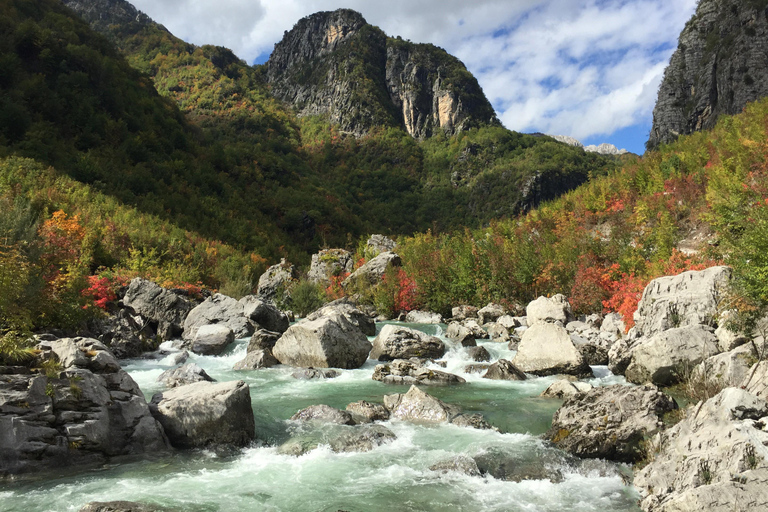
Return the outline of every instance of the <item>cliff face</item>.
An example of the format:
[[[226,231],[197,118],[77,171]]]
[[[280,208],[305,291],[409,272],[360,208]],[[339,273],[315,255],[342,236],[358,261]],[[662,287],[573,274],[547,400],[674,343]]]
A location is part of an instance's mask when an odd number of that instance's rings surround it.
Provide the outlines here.
[[[109,34],[112,27],[118,25],[129,31],[135,32],[147,25],[154,24],[152,19],[129,3],[123,0],[61,0],[62,3],[74,11],[96,31],[103,34]]]
[[[376,126],[401,126],[415,138],[424,139],[442,130],[450,135],[473,126],[498,124],[492,108],[475,79],[458,60],[433,45],[418,45],[398,39],[388,38],[381,30],[368,24],[359,13],[349,10],[339,10],[332,12],[321,12],[300,20],[275,48],[267,66],[267,79],[277,97],[295,106],[301,115],[326,115],[344,131],[360,136]]]
[[[663,143],[674,141],[679,135],[713,127],[719,115],[739,113],[747,103],[768,95],[768,0],[701,0],[695,14],[680,35],[678,48],[672,57],[660,88],[647,148],[652,149]]]

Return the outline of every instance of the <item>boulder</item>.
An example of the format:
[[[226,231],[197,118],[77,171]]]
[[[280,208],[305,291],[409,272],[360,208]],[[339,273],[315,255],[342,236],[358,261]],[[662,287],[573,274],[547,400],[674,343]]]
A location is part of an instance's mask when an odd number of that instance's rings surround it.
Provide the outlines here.
[[[591,369],[586,363],[565,329],[557,324],[538,322],[524,332],[516,354],[512,362],[515,366],[524,372],[542,376],[557,374],[575,375],[580,377],[592,375]]]
[[[373,380],[380,381],[386,384],[409,385],[419,384],[420,385],[435,385],[440,386],[466,383],[465,379],[452,374],[436,370],[429,369],[420,364],[407,360],[397,359],[387,364],[377,365],[372,376]]]
[[[408,392],[404,394],[393,394],[384,396],[384,405],[389,410],[391,417],[402,420],[420,423],[444,423],[449,422],[452,418],[460,413],[459,408],[453,405],[449,405],[434,397],[426,393],[415,386],[411,386]]]
[[[490,368],[490,364],[471,364],[464,367],[464,372],[469,374],[482,373],[486,371]]]
[[[314,405],[299,411],[291,417],[291,420],[298,421],[310,421],[322,423],[330,423],[342,425],[354,425],[355,423],[352,417],[351,413],[334,408],[327,405],[322,404],[320,405]]]
[[[443,318],[440,314],[432,312],[414,310],[407,313],[406,318],[406,323],[429,324],[438,324],[443,323]]]
[[[221,355],[235,339],[235,334],[228,326],[220,324],[211,324],[198,327],[191,344],[190,349],[193,353],[204,355]]]
[[[263,329],[273,332],[282,333],[286,331],[290,324],[289,317],[274,306],[274,305],[253,295],[249,295],[240,299],[239,302],[243,307],[243,315],[253,323],[255,329]]]
[[[697,365],[693,370],[691,377],[692,381],[698,385],[703,385],[710,389],[720,389],[728,387],[739,387],[750,374],[750,370],[756,358],[750,345],[742,345],[730,351],[710,357]]]
[[[512,316],[507,314],[500,316],[496,321],[496,323],[502,326],[511,332],[515,329],[521,326],[519,320]]]
[[[481,414],[459,414],[450,419],[450,423],[456,426],[466,428],[472,428],[482,430],[498,430],[491,426]]]
[[[438,358],[444,355],[446,350],[444,343],[437,337],[428,335],[420,331],[401,326],[389,324],[384,326],[374,341],[370,357],[382,361],[390,361],[396,359],[408,359],[412,357],[425,358]]]
[[[156,333],[149,320],[133,314],[127,309],[120,309],[116,314],[97,322],[94,331],[98,333],[98,339],[107,346],[114,355],[119,358],[126,358],[137,357],[156,344]]]
[[[530,328],[539,323],[551,323],[560,322],[565,326],[572,315],[570,305],[563,294],[558,294],[550,298],[542,296],[528,304],[526,310],[527,324]]]
[[[730,325],[737,314],[737,312],[733,310],[727,310],[720,315],[720,316],[715,334],[718,340],[718,346],[722,352],[728,352],[748,342],[749,338],[742,332],[738,332],[731,330]]]
[[[163,340],[169,340],[182,334],[185,319],[192,309],[192,303],[186,298],[170,290],[161,287],[153,282],[140,278],[133,278],[122,300],[123,306],[130,309],[134,313],[150,320],[154,324],[157,333]]]
[[[312,256],[310,269],[307,275],[308,281],[321,284],[325,287],[331,285],[331,277],[348,275],[353,271],[354,263],[352,253],[343,249],[325,249],[320,251]]]
[[[277,298],[278,294],[286,290],[295,276],[295,268],[283,258],[281,262],[268,268],[259,278],[257,290],[257,294],[261,299],[270,300]]]
[[[361,367],[365,362],[371,349],[371,345],[364,333],[344,315],[336,313],[313,320],[306,319],[291,326],[277,342],[273,350],[273,354],[280,362],[291,366],[321,368],[335,368],[352,369]]]
[[[452,308],[452,320],[460,322],[467,319],[472,319],[477,318],[478,308],[473,306],[465,305]]]
[[[232,330],[236,339],[248,337],[254,332],[254,328],[245,315],[243,305],[233,298],[220,294],[215,294],[190,311],[184,323],[183,339],[190,341],[194,339],[199,328],[206,325],[217,324],[225,326]]]
[[[175,366],[180,365],[186,363],[190,356],[188,350],[182,350],[179,352],[177,352],[172,355],[170,364]]]
[[[307,368],[292,373],[292,377],[298,380],[320,380],[337,378],[342,374],[338,371],[333,369],[325,369]]]
[[[111,502],[91,502],[82,507],[78,512],[166,512],[168,509],[154,505],[150,505],[136,502],[120,501],[113,501]]]
[[[66,338],[58,340],[41,342],[37,347],[41,360],[58,359],[62,368],[55,377],[30,372],[27,368],[5,367],[0,382],[0,475],[42,471],[74,465],[104,464],[112,456],[152,454],[170,449],[162,428],[151,415],[144,395],[128,373],[122,370],[113,356],[99,340],[84,338]]]
[[[764,360],[753,365],[747,375],[741,383],[740,387],[743,389],[760,398],[768,400],[768,361]]]
[[[489,339],[489,335],[486,330],[481,327],[475,319],[469,319],[464,321],[460,324],[469,329],[475,339]]]
[[[556,464],[546,464],[541,456],[531,457],[527,456],[521,457],[520,453],[509,452],[500,448],[493,447],[474,457],[476,463],[481,475],[490,475],[499,480],[515,482],[530,480],[548,480],[553,483],[559,483],[563,481],[563,476],[558,466],[562,465],[561,461],[556,459]]]
[[[626,340],[621,339],[612,345],[608,352],[608,367],[611,372],[616,375],[624,375],[624,374],[632,359],[632,355],[629,344]]]
[[[719,266],[700,271],[690,271],[674,276],[661,277],[651,281],[645,289],[634,317],[638,334],[649,337],[670,329],[682,327],[702,325],[713,325],[718,317],[718,307],[731,278],[732,271],[729,267]]]
[[[701,510],[720,512],[762,510],[768,508],[768,488],[765,484],[768,479],[768,432],[764,431],[765,419],[768,414],[768,402],[738,388],[726,388],[711,399],[696,406],[686,418],[671,428],[656,435],[649,443],[654,454],[648,465],[636,472],[634,482],[642,497],[641,506],[645,511],[686,511]]]
[[[593,389],[593,386],[589,383],[577,381],[573,382],[566,379],[561,379],[550,385],[545,391],[541,393],[540,397],[561,399],[573,397],[581,393],[586,393]]]
[[[608,350],[601,346],[591,343],[586,343],[577,347],[584,361],[590,366],[597,365],[605,366],[609,364],[609,359]]]
[[[171,389],[154,395],[150,404],[151,413],[162,425],[172,445],[178,448],[189,448],[219,445],[245,446],[255,439],[255,422],[248,385],[243,380],[219,383],[199,382]]]
[[[490,365],[483,378],[493,380],[512,380],[519,381],[528,379],[522,371],[509,361],[504,359],[499,359],[498,361]]]
[[[214,382],[214,379],[207,374],[203,368],[193,363],[189,363],[177,368],[167,370],[158,377],[157,381],[161,382],[170,388],[181,386],[201,381]]]
[[[491,324],[486,324],[487,328],[488,335],[493,342],[502,343],[508,343],[511,339],[509,330],[505,327],[497,323],[489,323]]]
[[[246,357],[238,362],[233,366],[233,370],[239,371],[242,370],[253,370],[265,368],[271,368],[281,363],[275,358],[270,349],[256,349],[258,350],[248,351]]]
[[[619,339],[623,337],[626,331],[626,327],[622,316],[618,313],[608,313],[603,319],[600,328],[600,332],[612,335]]]
[[[368,315],[353,305],[345,302],[335,301],[315,311],[307,316],[306,320],[313,321],[326,316],[339,315],[345,316],[348,321],[359,328],[366,336],[376,336],[376,328],[374,320]]]
[[[384,421],[388,420],[390,416],[389,412],[385,406],[381,404],[376,404],[362,400],[360,401],[351,403],[346,406],[346,411],[351,414],[356,423],[371,423],[375,421]]]
[[[628,381],[639,384],[650,382],[659,385],[670,385],[680,381],[684,374],[688,373],[703,360],[714,355],[719,352],[717,341],[711,329],[703,326],[693,326],[670,329],[659,333],[650,338],[640,340],[631,350],[631,362],[625,371],[625,375]]]
[[[445,336],[449,339],[457,342],[466,347],[471,347],[476,346],[476,341],[472,331],[458,322],[451,322],[448,326]]]
[[[480,471],[477,464],[473,458],[459,455],[437,463],[429,467],[430,470],[445,474],[449,472],[454,472],[470,476],[480,476]]]
[[[478,311],[478,321],[481,326],[483,326],[488,323],[495,322],[502,316],[507,315],[507,310],[502,306],[498,304],[490,303]]]
[[[473,347],[467,347],[467,354],[470,359],[477,362],[487,362],[491,361],[491,356],[485,347],[481,346],[477,346]]]
[[[366,244],[366,252],[370,251],[377,255],[383,252],[393,251],[397,245],[395,241],[383,235],[377,234],[371,235]]]
[[[359,280],[372,285],[378,284],[383,278],[386,271],[389,266],[399,267],[402,263],[398,254],[388,251],[379,254],[360,267],[342,282],[342,286],[346,288],[350,284]]]
[[[382,425],[374,425],[342,426],[335,425],[326,429],[296,436],[290,439],[278,448],[278,453],[289,455],[300,456],[322,445],[328,445],[332,451],[339,453],[370,451],[376,447],[396,439],[395,434]]]
[[[577,456],[587,458],[601,458],[622,462],[636,462],[647,456],[643,439],[662,427],[662,415],[677,408],[676,402],[653,386],[642,386],[636,387],[616,385],[613,386],[595,388],[584,394],[579,394],[567,399],[554,415],[552,425],[546,437],[562,449]]]
[[[247,352],[250,352],[258,350],[269,350],[271,351],[282,334],[277,332],[271,331],[264,329],[257,329],[253,334],[250,340],[247,348]]]

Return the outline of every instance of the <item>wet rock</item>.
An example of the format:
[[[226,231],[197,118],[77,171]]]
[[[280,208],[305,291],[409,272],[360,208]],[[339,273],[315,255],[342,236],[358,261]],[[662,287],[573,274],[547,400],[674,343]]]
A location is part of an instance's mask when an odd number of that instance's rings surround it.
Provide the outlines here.
[[[565,379],[561,379],[550,385],[545,391],[541,393],[540,397],[563,399],[575,396],[581,393],[585,393],[593,389],[592,384],[577,381],[573,382]]]
[[[609,358],[608,351],[606,348],[590,343],[579,345],[578,349],[584,361],[590,366],[599,365],[603,366],[609,364]]]
[[[339,371],[332,369],[323,369],[307,368],[309,369],[300,370],[293,373],[292,377],[299,380],[315,380],[332,379],[342,375]]]
[[[442,423],[450,421],[450,419],[459,414],[460,410],[457,406],[447,404],[421,390],[415,386],[411,386],[408,392],[404,394],[393,394],[384,396],[384,405],[390,412],[391,417],[407,421],[429,423]]]
[[[732,272],[729,267],[719,266],[700,271],[690,271],[674,276],[661,277],[651,281],[644,291],[635,316],[637,332],[642,336],[650,337],[670,329],[703,325],[712,325],[717,318],[720,300],[730,281]]]
[[[499,359],[496,363],[491,364],[483,378],[494,380],[513,380],[517,381],[526,380],[527,378],[524,372],[522,371],[509,361],[504,359]]]
[[[432,312],[414,310],[407,313],[406,318],[406,323],[431,324],[438,324],[443,323],[443,318],[440,314]]]
[[[172,445],[178,448],[189,448],[216,445],[245,446],[255,438],[255,424],[248,385],[242,381],[219,383],[199,382],[179,387],[154,395],[150,404],[151,413],[162,425]]]
[[[110,502],[91,502],[82,507],[78,512],[166,512],[168,509],[154,505],[150,505],[137,502],[121,501],[112,501]]]
[[[194,339],[199,328],[206,325],[216,324],[225,326],[232,330],[236,339],[248,337],[254,332],[254,328],[245,315],[243,305],[233,298],[220,294],[215,294],[190,311],[184,322],[183,339],[190,341]]]
[[[235,339],[234,331],[225,325],[213,324],[211,325],[204,325],[199,327],[192,341],[190,349],[196,354],[207,355],[221,355]]]
[[[410,328],[390,324],[385,325],[374,341],[370,357],[382,361],[390,361],[396,359],[408,359],[412,357],[427,358],[438,358],[444,355],[446,349],[444,343],[438,338]]]
[[[355,271],[346,279],[342,282],[342,286],[346,288],[350,284],[359,280],[374,285],[378,283],[382,280],[387,268],[391,266],[398,267],[402,264],[399,255],[388,251],[379,254]]]
[[[768,479],[768,434],[765,430],[765,418],[768,414],[768,403],[744,390],[733,388],[726,388],[714,397],[696,406],[683,421],[654,437],[649,443],[654,454],[648,465],[636,472],[634,483],[642,495],[641,507],[647,511],[700,510],[725,512],[765,509],[768,505],[768,488],[765,484]]]
[[[631,350],[632,357],[630,365],[626,368],[625,375],[628,381],[639,384],[650,382],[659,385],[670,385],[678,382],[685,371],[690,371],[703,360],[718,353],[717,340],[711,329],[703,326],[694,326],[666,330],[659,333],[650,338],[640,340]]]
[[[384,421],[388,420],[390,416],[389,412],[385,406],[381,404],[376,404],[362,400],[360,401],[351,403],[346,406],[346,411],[351,414],[356,423],[371,423],[375,421]]]
[[[345,317],[349,322],[357,327],[367,336],[376,336],[376,330],[375,322],[370,316],[351,304],[337,301],[323,307],[307,316],[307,320],[312,321],[319,319],[326,316],[341,315]]]
[[[524,372],[542,376],[557,374],[567,374],[582,377],[591,376],[592,372],[573,343],[566,330],[557,324],[538,322],[524,332],[516,354],[512,362],[517,367]]]
[[[187,316],[192,309],[193,305],[188,299],[170,290],[165,289],[150,281],[140,278],[135,278],[131,282],[122,300],[122,304],[133,312],[153,322],[157,334],[164,340],[169,340],[182,334],[184,322]]]
[[[429,469],[444,474],[450,472],[454,472],[464,474],[468,476],[480,476],[480,471],[476,462],[471,457],[463,456],[456,456],[432,465]]]
[[[507,315],[507,310],[502,305],[490,303],[478,311],[478,320],[479,324],[483,326],[488,323],[495,322],[502,316]]]
[[[194,363],[190,363],[177,368],[167,370],[158,377],[157,381],[161,382],[170,388],[181,386],[201,381],[214,382],[214,379],[207,374],[203,368]]]
[[[279,310],[272,304],[253,295],[249,295],[240,299],[239,302],[243,307],[243,315],[253,323],[255,329],[263,329],[273,332],[282,333],[286,331],[290,323],[288,316]]]
[[[265,330],[267,329],[257,329],[252,336],[247,347],[247,352],[251,352],[257,350],[272,350],[280,337],[281,333]]]
[[[335,368],[352,369],[361,367],[367,360],[371,345],[365,334],[344,315],[336,313],[313,320],[306,319],[291,326],[278,341],[273,350],[273,354],[280,362],[291,366],[321,368]]]
[[[526,309],[527,325],[530,327],[540,323],[551,323],[560,322],[563,326],[567,324],[569,319],[572,315],[570,305],[563,294],[558,294],[550,298],[541,297],[529,303]]]
[[[478,429],[481,430],[495,430],[481,414],[459,414],[453,417],[450,421],[451,424],[461,427]]]
[[[352,417],[351,413],[334,408],[323,404],[310,406],[298,412],[291,417],[291,420],[300,421],[310,421],[324,423],[330,423],[342,425],[354,425],[355,423]]]
[[[339,453],[356,452],[367,452],[381,445],[395,440],[396,436],[392,431],[382,425],[363,425],[355,427],[351,429],[345,429],[337,436],[330,440],[329,444],[332,450]]]
[[[646,456],[646,448],[642,440],[662,427],[661,415],[677,408],[676,402],[653,386],[645,386],[635,387],[616,385],[614,386],[595,388],[584,394],[580,394],[567,399],[554,415],[552,426],[546,437],[562,449],[577,456],[587,458],[600,458],[623,462],[637,462]]]
[[[521,458],[516,454],[508,453],[500,449],[492,448],[485,452],[473,457],[482,476],[488,474],[499,480],[518,482],[529,480],[548,480],[555,484],[563,481],[563,476],[559,469],[551,467],[539,458]]]
[[[468,357],[474,361],[481,362],[487,362],[491,360],[491,356],[485,347],[481,346],[476,346],[474,347],[467,347],[467,353]]]
[[[464,367],[464,372],[469,374],[480,373],[487,371],[490,366],[489,364],[471,364]]]
[[[173,355],[171,362],[172,365],[181,365],[185,363],[190,358],[188,350],[183,350]]]
[[[249,351],[244,359],[238,362],[233,366],[233,370],[239,371],[242,370],[254,370],[273,367],[281,363],[273,356],[273,355],[270,349],[256,349],[258,350]]]
[[[447,385],[462,384],[466,382],[464,379],[455,375],[441,371],[428,369],[421,364],[408,360],[397,359],[387,364],[377,365],[374,370],[372,378],[374,380],[380,381],[386,384],[409,385],[417,384],[422,385],[435,385],[440,386]]]
[[[466,319],[473,319],[477,317],[478,308],[473,306],[465,305],[452,308],[452,320],[460,322]]]

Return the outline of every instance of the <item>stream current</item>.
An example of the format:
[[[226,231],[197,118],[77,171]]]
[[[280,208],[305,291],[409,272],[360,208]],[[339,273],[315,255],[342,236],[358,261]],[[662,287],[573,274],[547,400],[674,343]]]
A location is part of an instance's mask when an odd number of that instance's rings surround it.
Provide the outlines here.
[[[237,341],[223,356],[190,355],[190,359],[218,381],[244,380],[250,387],[258,441],[253,447],[235,452],[200,450],[140,460],[120,460],[96,470],[66,472],[37,481],[0,485],[0,510],[9,512],[76,511],[88,502],[121,500],[145,502],[187,512],[230,511],[350,512],[473,511],[580,512],[639,511],[637,491],[615,470],[606,472],[598,465],[591,469],[541,440],[562,401],[538,397],[556,378],[532,378],[526,381],[491,381],[463,371],[465,366],[473,363],[461,348],[442,336],[444,326],[404,324],[441,337],[449,348],[444,358],[447,368],[433,367],[465,377],[467,384],[444,387],[424,387],[425,391],[448,403],[459,405],[465,413],[481,413],[499,432],[450,425],[424,426],[396,420],[383,422],[398,438],[364,453],[334,453],[325,445],[298,457],[278,453],[277,447],[301,427],[288,419],[309,405],[325,404],[342,409],[358,400],[382,403],[384,394],[407,392],[408,386],[389,386],[371,379],[377,361],[370,360],[358,370],[343,370],[338,378],[323,380],[297,380],[291,376],[295,369],[282,366],[251,371],[232,371],[233,364],[245,357],[248,340]],[[456,472],[441,473],[428,469],[434,464],[459,456],[476,456],[496,452],[517,464],[543,467],[559,476],[554,484],[550,479],[507,481],[489,476],[470,476]],[[165,370],[171,368],[172,354],[163,358],[123,360],[123,367],[137,382],[148,399],[165,387],[155,380]],[[624,378],[613,376],[606,367],[593,367],[596,377],[587,381],[596,386],[624,383]],[[478,339],[494,360],[515,356],[506,344]],[[631,474],[629,467],[615,467],[625,474]],[[168,342],[160,349],[175,351]]]

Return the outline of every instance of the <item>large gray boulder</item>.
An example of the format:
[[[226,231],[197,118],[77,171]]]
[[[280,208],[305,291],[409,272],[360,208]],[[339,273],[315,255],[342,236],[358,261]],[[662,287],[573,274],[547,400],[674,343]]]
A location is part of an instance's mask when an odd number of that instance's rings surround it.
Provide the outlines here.
[[[682,377],[702,361],[718,353],[719,349],[716,338],[711,329],[704,326],[687,327],[670,329],[659,333],[650,338],[640,340],[631,350],[631,362],[624,373],[628,381],[639,384],[650,382],[659,385],[670,385],[680,381]]]
[[[190,346],[190,350],[196,354],[207,355],[221,355],[235,339],[235,335],[231,328],[224,324],[211,324],[198,327]]]
[[[374,320],[368,315],[353,305],[346,302],[336,301],[326,305],[308,315],[306,319],[310,321],[316,320],[323,317],[339,314],[345,317],[351,323],[356,326],[367,336],[375,336],[376,332],[376,328]]]
[[[440,386],[462,384],[466,382],[464,379],[453,374],[427,368],[421,364],[413,361],[398,359],[386,364],[378,365],[375,367],[372,379],[386,384],[407,385],[416,385]]]
[[[281,262],[268,268],[259,278],[257,290],[257,295],[264,300],[270,300],[275,299],[278,293],[287,289],[295,276],[295,268],[283,258]]]
[[[519,369],[509,361],[504,359],[500,359],[491,365],[483,376],[483,378],[493,380],[510,380],[519,381],[526,380],[527,378],[524,372]]]
[[[374,341],[370,357],[382,361],[391,361],[397,359],[409,359],[413,357],[422,358],[438,358],[444,355],[446,350],[444,343],[437,337],[428,335],[420,331],[397,325],[388,324],[384,326]]]
[[[390,251],[386,251],[379,254],[359,268],[343,281],[342,286],[345,288],[358,280],[365,282],[371,285],[377,284],[382,280],[387,268],[391,266],[398,267],[402,264],[400,256]]]
[[[215,294],[193,309],[188,315],[184,323],[183,339],[189,341],[194,339],[198,329],[203,326],[213,324],[223,325],[232,330],[236,339],[248,337],[253,334],[254,328],[245,315],[243,305],[233,298],[220,294]]]
[[[290,322],[286,314],[275,307],[272,303],[265,301],[254,295],[250,295],[240,299],[239,302],[243,307],[243,315],[254,324],[254,329],[264,329],[273,332],[283,333],[289,327]]]
[[[162,339],[167,340],[178,336],[182,334],[184,322],[188,314],[192,309],[192,303],[184,297],[170,290],[165,289],[150,281],[140,278],[133,278],[122,300],[122,304],[136,314],[148,319],[154,323],[156,332]]]
[[[672,328],[701,325],[713,325],[718,317],[718,308],[730,281],[732,272],[729,267],[717,266],[701,271],[688,271],[675,276],[668,276],[655,279],[646,287],[634,317],[637,332],[643,336],[649,337]]]
[[[501,317],[508,313],[505,307],[498,304],[490,303],[479,310],[477,314],[479,324],[483,326],[488,323],[495,322]]]
[[[162,425],[172,445],[178,448],[189,448],[219,445],[245,446],[255,439],[255,422],[248,385],[243,380],[219,383],[199,382],[171,389],[154,395],[150,404],[151,413]]]
[[[542,376],[557,374],[564,374],[580,376],[591,376],[592,372],[579,351],[564,328],[556,324],[539,322],[530,327],[524,332],[516,354],[512,361],[515,366],[524,372]]]
[[[325,249],[320,251],[312,256],[310,269],[306,277],[310,282],[322,284],[326,287],[331,284],[331,277],[336,276],[341,276],[352,273],[354,262],[353,257],[350,252],[343,249]]]
[[[390,412],[391,417],[407,421],[422,423],[446,423],[459,414],[461,410],[456,406],[447,404],[423,391],[415,386],[412,386],[406,394],[393,394],[384,396],[384,405]]]
[[[162,452],[170,448],[162,428],[151,415],[143,394],[133,379],[121,369],[115,358],[100,341],[86,338],[65,338],[54,342],[46,341],[37,345],[41,359],[58,359],[63,369],[55,377],[32,373],[21,367],[14,373],[5,373],[0,379],[0,475],[4,475],[47,470],[74,465],[103,464],[111,457]]]
[[[633,483],[642,495],[641,507],[648,512],[696,511],[721,512],[768,510],[768,433],[763,429],[768,415],[768,402],[738,388],[726,388],[714,397],[696,406],[684,420],[668,430],[661,432],[650,440],[649,445],[654,454],[648,465],[636,472]]]
[[[264,329],[257,329],[252,336],[247,347],[247,352],[250,352],[258,350],[272,350],[276,344],[277,340],[281,337],[282,333],[271,331]]]
[[[613,386],[595,388],[584,394],[579,394],[567,399],[554,416],[547,438],[564,450],[580,457],[589,458],[601,458],[623,462],[637,462],[646,456],[644,438],[662,427],[662,415],[677,408],[676,402],[653,386],[634,387],[618,385]]]
[[[336,313],[313,320],[303,320],[291,326],[277,342],[273,350],[273,355],[283,364],[300,367],[333,368],[353,369],[361,367],[365,362],[371,349],[371,345],[364,333],[344,315]]]
[[[204,369],[194,363],[190,363],[179,367],[167,370],[158,377],[157,381],[161,382],[170,388],[172,388],[203,381],[214,382],[214,379],[210,377]]]
[[[470,328],[466,327],[460,323],[454,321],[448,325],[445,336],[449,339],[458,343],[466,347],[473,347],[477,345],[473,331]]]
[[[528,304],[526,311],[527,322],[529,327],[533,326],[540,323],[548,323],[561,322],[564,326],[572,315],[570,305],[563,294],[558,294],[550,298],[542,296]]]

